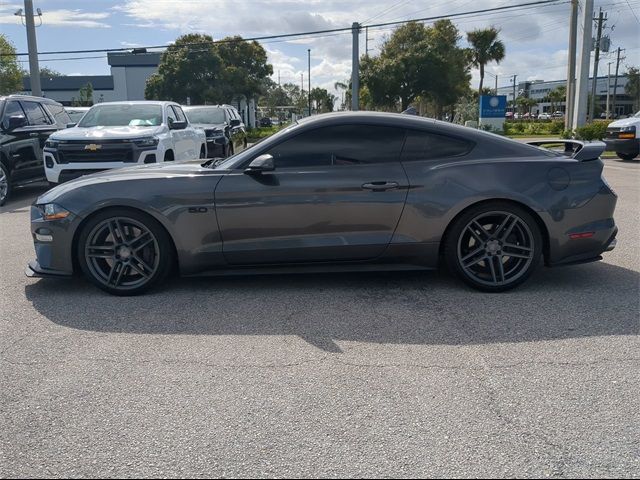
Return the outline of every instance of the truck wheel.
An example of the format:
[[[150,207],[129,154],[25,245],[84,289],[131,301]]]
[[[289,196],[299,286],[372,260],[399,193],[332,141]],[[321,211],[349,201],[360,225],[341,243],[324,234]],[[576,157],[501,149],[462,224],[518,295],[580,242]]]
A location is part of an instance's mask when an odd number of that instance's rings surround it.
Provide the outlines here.
[[[625,153],[617,152],[616,153],[619,158],[623,160],[632,160],[638,156],[638,150],[635,151],[630,154]]]

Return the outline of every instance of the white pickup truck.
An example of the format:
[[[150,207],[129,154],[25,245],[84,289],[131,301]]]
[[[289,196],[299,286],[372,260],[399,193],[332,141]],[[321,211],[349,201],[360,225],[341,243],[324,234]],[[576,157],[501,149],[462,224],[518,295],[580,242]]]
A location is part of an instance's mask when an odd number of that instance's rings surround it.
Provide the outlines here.
[[[640,150],[640,111],[634,115],[627,118],[614,121],[608,125],[606,135],[605,142],[609,151],[615,151],[619,158],[626,160],[630,160],[638,157]]]
[[[207,154],[206,139],[204,131],[191,125],[179,104],[172,102],[150,101],[133,101],[131,102],[108,102],[95,105],[85,114],[77,125],[54,133],[48,139],[43,150],[46,176],[49,182],[56,184],[93,172],[139,164],[205,158]]]

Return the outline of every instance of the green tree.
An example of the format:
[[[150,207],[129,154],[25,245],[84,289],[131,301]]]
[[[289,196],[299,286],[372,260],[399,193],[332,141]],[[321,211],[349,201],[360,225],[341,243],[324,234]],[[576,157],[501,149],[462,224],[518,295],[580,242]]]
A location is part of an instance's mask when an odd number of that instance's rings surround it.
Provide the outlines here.
[[[640,72],[638,68],[634,67],[630,67],[627,72],[627,83],[625,86],[625,92],[632,98],[633,102],[633,111],[636,112],[640,109]]]
[[[72,97],[72,106],[93,106],[93,87],[91,83],[87,83],[87,84],[80,88],[79,93],[78,99]]]
[[[16,49],[4,34],[0,34],[0,95],[12,94],[23,90],[23,77],[25,73],[19,66],[16,55]]]
[[[211,36],[199,34],[188,34],[178,38],[162,55],[158,71],[147,80],[145,91],[145,99],[170,100],[185,103],[189,96],[192,104],[217,103],[224,103],[225,97],[222,91],[223,65]]]
[[[40,68],[40,77],[43,78],[55,78],[63,76],[63,74],[55,70],[51,69],[48,67],[44,67]]]
[[[494,27],[484,29],[479,29],[467,33],[467,39],[471,47],[471,60],[473,65],[479,68],[480,72],[480,82],[478,92],[482,91],[485,72],[484,68],[487,63],[494,61],[498,63],[505,58],[505,46],[503,42],[498,39],[499,30]]]
[[[560,103],[566,100],[566,86],[562,85],[556,88],[547,94],[547,98],[551,104],[551,112],[555,112],[556,104]]]
[[[380,55],[376,57],[362,56],[362,86],[367,88],[372,103],[375,108],[404,110],[419,97],[430,100],[440,111],[445,106],[454,104],[468,84],[468,58],[466,53],[456,45],[460,37],[456,28],[449,20],[442,20],[429,27],[417,22],[410,22],[394,31],[391,37],[383,44]]]
[[[311,95],[312,105],[315,104],[315,108],[318,113],[324,113],[333,111],[335,101],[336,97],[323,88],[316,87],[311,90]]]
[[[256,42],[248,42],[239,37],[226,38],[216,44],[210,35],[190,34],[180,37],[163,53],[157,73],[150,77],[145,88],[145,98],[150,99],[159,99],[183,102],[189,97],[192,104],[217,103],[229,102],[236,95],[245,95],[248,99],[264,93],[267,86],[264,80],[273,73],[272,65],[266,63],[266,51]]]
[[[427,47],[427,29],[422,23],[410,22],[405,25],[396,29],[392,35],[382,46],[380,55],[376,57],[364,56],[361,61],[362,84],[368,88],[372,101],[376,107],[391,107],[396,108],[399,101],[401,110],[405,110],[427,87],[429,82],[429,72],[434,71],[437,62],[434,56]]]
[[[517,98],[516,103],[517,106],[520,107],[520,113],[526,113],[526,112],[530,113],[532,108],[533,107],[538,104],[538,101],[534,99],[522,96]]]
[[[240,36],[226,37],[219,43],[215,44],[215,50],[222,61],[222,82],[221,89],[224,96],[230,98],[237,94],[241,94],[250,99],[264,92],[264,80],[273,74],[273,66],[267,63],[267,54],[264,48],[256,41],[246,41]]]

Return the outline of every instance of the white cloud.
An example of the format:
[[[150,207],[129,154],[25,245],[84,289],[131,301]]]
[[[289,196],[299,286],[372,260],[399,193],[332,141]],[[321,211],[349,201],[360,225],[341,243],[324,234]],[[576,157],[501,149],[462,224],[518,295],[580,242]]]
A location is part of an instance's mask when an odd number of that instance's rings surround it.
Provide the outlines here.
[[[101,28],[110,28],[109,24],[102,21],[108,19],[111,13],[105,12],[96,13],[88,12],[78,9],[63,9],[51,10],[43,9],[42,16],[42,22],[48,26],[59,27]],[[13,14],[22,6],[15,4],[0,5],[0,24],[20,24],[21,19]]]

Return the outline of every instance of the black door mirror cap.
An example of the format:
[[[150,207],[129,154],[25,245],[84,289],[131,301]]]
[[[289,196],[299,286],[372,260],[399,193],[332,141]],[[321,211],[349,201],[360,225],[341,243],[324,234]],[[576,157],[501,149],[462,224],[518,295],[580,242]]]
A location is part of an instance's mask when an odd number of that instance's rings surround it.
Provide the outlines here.
[[[187,122],[185,121],[175,121],[169,123],[169,128],[172,130],[176,130],[185,129],[187,126]]]
[[[28,124],[26,117],[22,115],[18,115],[14,116],[10,116],[9,119],[7,131],[11,131],[24,126],[27,126]]]
[[[230,121],[230,125],[233,127],[240,126],[241,122],[241,121],[237,119],[233,119]]]
[[[76,126],[78,124],[76,123],[71,122],[66,124],[66,128],[72,128]]]
[[[250,174],[260,174],[264,172],[269,172],[275,170],[275,165],[274,160],[272,155],[268,154],[262,154],[254,159],[245,170],[245,173]]]

